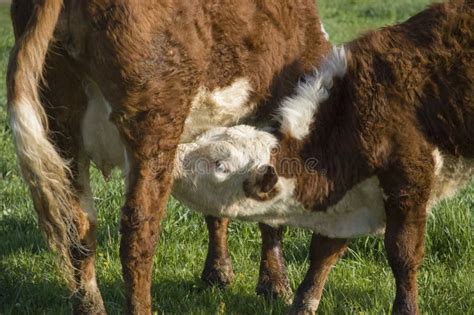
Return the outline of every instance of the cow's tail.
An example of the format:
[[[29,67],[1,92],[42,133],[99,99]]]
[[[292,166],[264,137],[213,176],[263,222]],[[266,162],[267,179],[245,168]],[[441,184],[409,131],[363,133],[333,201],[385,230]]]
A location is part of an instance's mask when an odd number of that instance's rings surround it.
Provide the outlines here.
[[[8,108],[13,136],[20,167],[24,178],[28,185],[32,196],[40,227],[49,245],[60,254],[64,274],[69,285],[73,285],[74,281],[73,273],[74,269],[70,253],[76,248],[81,249],[78,233],[75,227],[78,213],[74,206],[75,202],[72,194],[68,164],[60,155],[48,136],[48,126],[46,113],[41,103],[38,89],[42,75],[46,56],[63,4],[63,0],[46,0],[35,6],[33,13],[23,34],[18,38],[12,51],[8,67],[7,81],[8,87]]]

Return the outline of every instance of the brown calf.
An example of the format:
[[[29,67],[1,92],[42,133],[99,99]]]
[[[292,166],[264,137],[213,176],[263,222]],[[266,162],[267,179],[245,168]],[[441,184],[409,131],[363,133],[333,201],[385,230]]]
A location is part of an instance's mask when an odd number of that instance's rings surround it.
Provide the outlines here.
[[[219,215],[262,222],[275,226],[288,225],[304,227],[314,231],[310,254],[310,268],[298,290],[292,306],[292,314],[314,313],[317,309],[325,282],[331,268],[347,247],[348,239],[362,235],[384,233],[387,256],[396,281],[396,295],[392,312],[396,314],[418,314],[416,274],[423,257],[425,224],[428,210],[440,199],[452,195],[455,190],[473,177],[474,165],[474,6],[472,1],[457,0],[434,5],[403,23],[369,33],[334,51],[316,72],[299,85],[294,96],[284,101],[279,114],[280,127],[272,133],[245,126],[213,129],[197,138],[196,143],[180,145],[174,185],[175,193],[193,208]],[[204,173],[195,167],[197,161],[214,161],[217,166]],[[217,182],[218,193],[208,194]],[[183,196],[195,187],[196,193]]]
[[[127,310],[131,313],[151,313],[150,289],[152,258],[172,180],[171,176],[176,148],[179,142],[187,141],[212,126],[229,125],[265,116],[278,100],[288,94],[299,76],[320,60],[329,47],[323,35],[313,0],[281,1],[259,0],[219,1],[155,0],[151,1],[73,0],[13,0],[12,15],[16,40],[8,70],[8,104],[19,163],[30,189],[41,227],[50,245],[58,250],[64,261],[64,270],[74,293],[74,312],[79,313],[104,313],[103,303],[95,281],[96,218],[89,181],[89,166],[91,159],[106,176],[115,165],[124,168],[126,179],[126,199],[121,218],[121,246],[120,253],[126,285]],[[280,249],[281,232],[261,224],[263,238],[261,274],[258,291],[265,293],[286,294],[287,284]],[[210,248],[203,277],[208,282],[229,283],[232,273],[226,242],[228,220],[206,217],[210,233]]]

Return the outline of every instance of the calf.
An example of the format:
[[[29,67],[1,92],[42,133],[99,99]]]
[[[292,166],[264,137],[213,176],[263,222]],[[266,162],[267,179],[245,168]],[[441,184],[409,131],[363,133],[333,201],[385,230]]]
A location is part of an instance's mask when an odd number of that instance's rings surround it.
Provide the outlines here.
[[[416,274],[423,257],[425,223],[428,210],[439,200],[449,196],[472,177],[474,157],[474,50],[474,5],[472,1],[459,0],[434,5],[403,23],[369,33],[333,51],[319,69],[298,86],[294,95],[283,102],[278,115],[279,128],[265,131],[246,126],[213,129],[202,135],[195,143],[182,145],[179,150],[175,175],[174,193],[192,207],[209,214],[262,222],[273,226],[288,225],[303,227],[314,231],[310,251],[310,268],[298,290],[292,306],[292,313],[312,313],[317,309],[326,279],[331,268],[347,247],[348,239],[363,235],[384,233],[387,256],[396,281],[396,295],[392,312],[398,314],[418,314]]]
[[[19,163],[32,195],[40,226],[50,245],[58,250],[64,261],[64,273],[72,288],[74,313],[104,313],[105,309],[95,279],[96,217],[89,180],[89,166],[91,159],[106,177],[114,166],[123,167],[126,179],[126,201],[122,210],[120,254],[126,286],[127,312],[141,314],[151,312],[150,286],[153,253],[172,180],[172,171],[177,143],[188,141],[210,127],[255,120],[266,115],[278,100],[291,92],[293,84],[302,73],[309,70],[330,47],[321,29],[314,0],[245,0],[241,1],[169,0],[155,1],[71,0],[13,0],[12,17],[16,40],[8,70],[8,106]],[[261,224],[263,243],[259,291],[283,294],[288,288],[280,249],[281,231]],[[231,279],[232,271],[226,245],[227,220],[206,217],[210,233],[210,248],[203,277],[207,281],[225,284]]]

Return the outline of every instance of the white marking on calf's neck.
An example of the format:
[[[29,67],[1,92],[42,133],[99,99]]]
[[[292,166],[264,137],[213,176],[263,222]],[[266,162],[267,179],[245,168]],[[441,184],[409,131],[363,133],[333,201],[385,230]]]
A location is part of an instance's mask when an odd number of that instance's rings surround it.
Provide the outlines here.
[[[280,130],[294,138],[300,140],[306,137],[310,131],[309,129],[319,105],[323,102],[328,99],[333,83],[334,77],[344,77],[347,67],[347,61],[344,47],[334,47],[332,53],[328,56],[319,69],[316,69],[313,75],[308,77],[306,82],[300,82],[297,87],[295,95],[289,97],[284,100],[280,108],[277,118],[281,124]]]

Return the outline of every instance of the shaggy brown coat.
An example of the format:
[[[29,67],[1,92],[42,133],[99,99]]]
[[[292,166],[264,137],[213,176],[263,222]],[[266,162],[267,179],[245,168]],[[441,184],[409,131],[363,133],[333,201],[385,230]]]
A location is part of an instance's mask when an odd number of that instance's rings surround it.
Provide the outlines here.
[[[396,281],[396,296],[392,312],[399,314],[418,314],[416,276],[423,254],[427,203],[433,190],[436,167],[433,153],[437,148],[442,155],[454,159],[474,159],[474,153],[474,5],[472,1],[457,0],[434,5],[403,23],[369,33],[345,45],[348,71],[340,78],[335,78],[328,99],[321,103],[315,112],[308,136],[300,141],[285,132],[278,133],[280,147],[272,161],[278,175],[296,179],[295,196],[308,211],[322,211],[335,204],[355,185],[372,176],[377,176],[385,196],[386,224],[385,243],[388,259]],[[314,233],[311,249],[311,267],[299,288],[293,306],[295,313],[311,312],[315,311],[314,302],[320,299],[324,283],[331,267],[347,247],[347,240],[327,238]],[[262,192],[271,199],[269,186],[276,183],[271,167],[252,193]],[[319,162],[312,172],[300,172],[307,159],[314,159]],[[284,160],[300,160],[295,168],[282,167]]]

